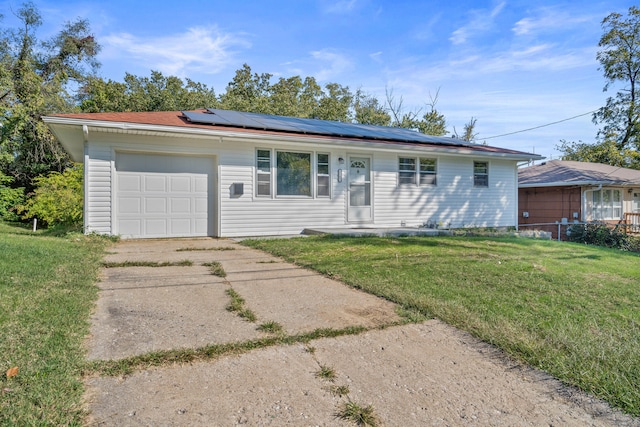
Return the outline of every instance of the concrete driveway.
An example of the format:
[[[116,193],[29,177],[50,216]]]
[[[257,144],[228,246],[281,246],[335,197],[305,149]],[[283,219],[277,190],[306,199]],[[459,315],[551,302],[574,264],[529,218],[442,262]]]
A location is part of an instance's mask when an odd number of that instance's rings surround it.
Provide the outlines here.
[[[88,425],[138,426],[325,425],[355,425],[353,421],[340,417],[347,402],[357,409],[370,407],[378,425],[455,426],[571,425],[578,426],[640,425],[639,421],[611,410],[606,404],[562,385],[545,374],[510,362],[496,350],[437,320],[402,325],[394,304],[228,240],[205,239],[124,241],[117,244],[105,260],[117,266],[105,269],[87,346],[89,360],[124,359],[150,352],[245,341],[270,336],[259,328],[264,323],[281,325],[283,335],[298,335],[324,328],[337,330],[355,326],[366,328],[362,333],[284,345],[275,345],[186,365],[170,365],[140,370],[126,377],[94,376],[86,379]],[[226,308],[230,302],[229,289],[244,300],[244,307],[256,316],[255,322],[248,321]],[[130,266],[139,263],[178,263],[191,260],[192,266]],[[207,263],[220,262],[227,277],[213,276]]]

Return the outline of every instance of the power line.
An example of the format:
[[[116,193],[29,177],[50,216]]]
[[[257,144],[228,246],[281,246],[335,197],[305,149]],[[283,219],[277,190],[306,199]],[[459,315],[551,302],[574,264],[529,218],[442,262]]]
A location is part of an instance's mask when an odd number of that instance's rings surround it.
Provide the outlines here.
[[[525,132],[545,127],[553,125],[571,120],[587,115],[594,113],[599,110],[594,110],[589,112],[581,114],[571,117],[557,121],[534,127],[522,130],[512,132],[499,135],[492,136],[484,138],[477,138],[483,140],[484,140],[502,137]]]

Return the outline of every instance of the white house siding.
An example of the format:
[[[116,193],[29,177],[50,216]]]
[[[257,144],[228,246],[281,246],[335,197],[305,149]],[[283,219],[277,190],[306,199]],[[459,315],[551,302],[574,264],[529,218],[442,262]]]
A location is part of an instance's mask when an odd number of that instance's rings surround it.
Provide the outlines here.
[[[120,151],[149,152],[215,156],[217,166],[211,216],[213,234],[222,237],[298,234],[305,228],[337,227],[346,225],[347,210],[346,197],[347,181],[346,164],[349,156],[367,156],[372,158],[373,190],[373,220],[371,225],[380,226],[420,225],[428,221],[441,222],[455,227],[474,226],[512,226],[516,224],[517,207],[516,170],[515,161],[445,155],[429,155],[418,152],[402,152],[403,157],[437,157],[437,185],[432,187],[398,186],[398,153],[312,142],[297,143],[223,137],[181,137],[130,135],[123,132],[90,132],[85,159],[87,170],[86,231],[108,234],[115,233],[112,200],[115,153]],[[254,188],[256,155],[256,148],[330,154],[331,197],[256,197]],[[489,161],[489,188],[473,188],[473,160]],[[243,194],[238,196],[231,195],[232,183],[243,183]],[[343,181],[338,183],[338,168],[344,170]],[[339,157],[345,159],[345,164],[338,164]]]
[[[343,226],[345,222],[345,201],[344,196],[345,182],[337,183],[338,157],[345,158],[345,154],[330,148],[315,144],[301,144],[294,147],[285,145],[252,143],[239,145],[238,142],[229,142],[222,145],[218,152],[220,156],[220,228],[222,237],[278,235],[300,234],[305,227],[328,227]],[[332,197],[279,197],[256,196],[254,187],[255,177],[256,149],[270,149],[288,151],[318,153],[328,153],[330,157],[330,173],[332,184]],[[232,183],[243,183],[245,192],[240,196],[231,196]]]
[[[85,173],[86,178],[85,185],[85,229],[87,233],[112,234],[112,226],[111,222],[112,212],[111,186],[112,178],[112,169],[111,164],[112,158],[112,152],[110,147],[106,145],[91,144],[87,144],[86,148]]]
[[[415,157],[437,158],[437,184],[433,186],[398,185],[398,155],[385,153],[374,157],[375,191],[374,201],[376,225],[389,226],[399,226],[404,223],[408,226],[422,225],[427,222],[440,223],[454,227],[479,227],[512,226],[516,225],[517,205],[515,172],[516,168],[515,161],[489,160],[489,186],[485,188],[476,188],[473,184],[473,161],[488,161],[482,158],[444,156],[415,154]],[[401,157],[412,157],[408,153]]]

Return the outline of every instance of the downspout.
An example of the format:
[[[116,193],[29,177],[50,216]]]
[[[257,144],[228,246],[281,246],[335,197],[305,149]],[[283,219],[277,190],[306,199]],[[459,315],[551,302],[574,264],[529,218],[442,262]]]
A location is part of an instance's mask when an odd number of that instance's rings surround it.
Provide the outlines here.
[[[596,191],[600,191],[603,186],[602,182],[601,184],[599,184],[597,188],[593,188],[584,190],[582,194],[582,222],[587,222],[586,211],[587,213],[587,200],[586,196],[587,192],[591,192],[592,193]]]

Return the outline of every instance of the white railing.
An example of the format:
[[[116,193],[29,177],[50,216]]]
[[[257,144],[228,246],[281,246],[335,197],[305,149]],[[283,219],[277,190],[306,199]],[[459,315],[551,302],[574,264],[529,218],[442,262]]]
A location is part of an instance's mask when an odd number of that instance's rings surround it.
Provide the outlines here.
[[[640,213],[625,213],[625,224],[627,233],[640,233]]]

